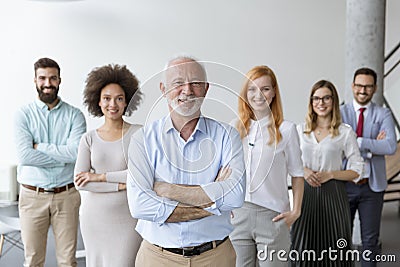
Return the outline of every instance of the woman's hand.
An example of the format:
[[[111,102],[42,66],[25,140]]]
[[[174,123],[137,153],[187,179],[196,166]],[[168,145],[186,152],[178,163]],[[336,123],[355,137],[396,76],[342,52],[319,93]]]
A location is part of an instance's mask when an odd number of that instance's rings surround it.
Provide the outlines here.
[[[320,183],[321,184],[325,183],[334,178],[333,177],[333,176],[331,172],[317,172],[316,174],[318,178],[318,180]]]
[[[126,190],[126,184],[124,183],[119,183],[118,186],[118,191],[121,191]]]
[[[106,175],[104,174],[98,174],[87,172],[83,172],[76,174],[76,175],[74,180],[77,186],[83,186],[90,182],[105,182],[106,180]]]
[[[278,215],[271,220],[274,222],[276,222],[282,219],[284,220],[288,228],[290,228],[293,223],[300,217],[300,212],[290,211],[289,212],[285,212]]]
[[[316,172],[312,171],[311,169],[305,168],[304,169],[304,177],[306,181],[309,185],[313,187],[317,187],[321,186],[321,182],[320,182]]]

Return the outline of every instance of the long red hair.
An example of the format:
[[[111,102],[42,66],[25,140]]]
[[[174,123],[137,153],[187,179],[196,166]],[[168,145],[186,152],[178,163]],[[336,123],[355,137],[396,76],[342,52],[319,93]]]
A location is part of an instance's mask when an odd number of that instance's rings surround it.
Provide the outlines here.
[[[247,93],[248,88],[251,83],[255,80],[263,76],[267,76],[270,77],[274,92],[275,92],[275,96],[272,101],[269,105],[271,111],[273,123],[267,129],[269,133],[270,138],[267,144],[270,145],[275,142],[277,144],[282,138],[279,128],[283,121],[283,112],[279,88],[276,77],[273,71],[267,66],[262,65],[253,67],[246,75],[246,79],[241,89],[238,104],[239,120],[236,125],[242,139],[247,135],[250,127],[251,119],[256,120],[255,115],[251,107],[248,102]]]

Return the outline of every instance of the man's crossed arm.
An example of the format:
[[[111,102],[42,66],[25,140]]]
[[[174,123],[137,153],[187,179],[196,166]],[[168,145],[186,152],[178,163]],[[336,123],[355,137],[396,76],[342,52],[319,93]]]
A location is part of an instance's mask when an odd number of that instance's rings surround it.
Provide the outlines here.
[[[155,182],[153,190],[155,191],[158,196],[165,197],[179,202],[178,206],[174,210],[168,218],[166,222],[179,222],[192,220],[196,219],[200,219],[205,217],[213,215],[213,214],[203,209],[215,204],[214,203],[205,192],[199,185],[192,185],[172,184],[164,182]],[[223,181],[229,177],[232,171],[228,166],[221,168],[218,173],[216,179],[215,177],[215,182]]]

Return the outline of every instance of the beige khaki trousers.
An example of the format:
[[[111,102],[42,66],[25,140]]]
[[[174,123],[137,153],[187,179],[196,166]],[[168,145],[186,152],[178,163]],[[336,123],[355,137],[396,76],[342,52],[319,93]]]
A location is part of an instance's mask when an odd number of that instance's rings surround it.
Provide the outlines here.
[[[188,257],[184,257],[180,255],[172,253],[143,240],[138,252],[136,259],[136,266],[145,267],[178,267],[182,266],[189,267],[235,267],[236,255],[232,245],[228,238],[226,241],[215,248],[196,256]]]
[[[25,256],[24,267],[40,267],[44,266],[46,252],[47,236],[50,225],[52,226],[56,248],[56,255],[58,266],[66,267],[77,266],[75,254],[76,252],[78,223],[79,217],[80,195],[74,187],[68,190],[57,194],[49,193],[42,193],[31,190],[21,186],[19,201],[19,210],[22,240],[24,244],[24,252]]]

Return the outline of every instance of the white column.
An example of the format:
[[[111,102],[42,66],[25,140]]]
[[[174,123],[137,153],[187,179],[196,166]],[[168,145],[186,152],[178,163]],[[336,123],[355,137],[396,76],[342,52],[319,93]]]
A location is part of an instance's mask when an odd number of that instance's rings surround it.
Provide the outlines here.
[[[379,105],[383,105],[383,96],[382,92],[383,84],[384,60],[385,34],[385,20],[386,0],[347,0],[346,15],[346,36],[345,59],[345,102],[348,103],[352,101],[351,83],[352,83],[355,70],[361,67],[368,67],[376,71],[378,77],[377,81],[378,89],[374,96],[373,101]]]

